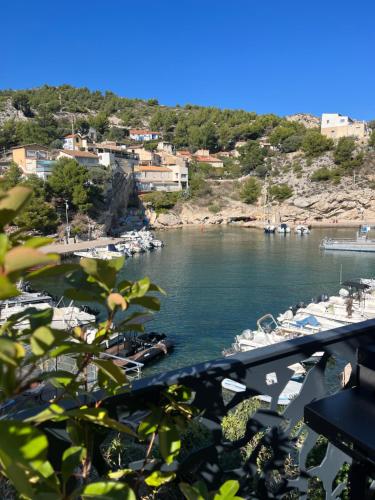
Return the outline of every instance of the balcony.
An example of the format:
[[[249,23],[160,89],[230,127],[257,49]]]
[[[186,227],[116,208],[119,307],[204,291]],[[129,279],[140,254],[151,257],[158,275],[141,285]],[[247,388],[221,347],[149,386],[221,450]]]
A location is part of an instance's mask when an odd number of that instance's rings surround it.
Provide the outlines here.
[[[104,405],[112,416],[120,421],[132,422],[150,402],[157,402],[161,391],[174,384],[181,384],[190,388],[193,394],[191,404],[200,410],[199,422],[211,436],[209,442],[194,450],[180,462],[173,463],[173,468],[182,478],[196,477],[203,479],[211,491],[228,479],[237,479],[240,484],[239,495],[245,498],[323,498],[337,498],[347,490],[347,469],[352,465],[352,460],[339,444],[339,435],[335,442],[325,439],[303,423],[305,408],[312,401],[342,390],[339,374],[348,362],[355,366],[357,349],[364,349],[374,343],[375,319],[364,322],[272,345],[259,349],[149,377],[134,382],[131,392],[104,399]],[[290,367],[311,357],[318,352],[317,363],[305,365],[307,372],[300,393],[286,406],[279,406],[279,397],[294,373]],[[243,424],[243,432],[234,438],[223,430],[223,422],[239,405],[248,400],[256,402],[254,411]],[[243,392],[231,393],[222,388],[222,382],[225,377],[245,385]],[[268,396],[268,403],[259,403],[258,395]],[[352,384],[352,378],[345,388]],[[247,453],[242,452],[247,446]]]

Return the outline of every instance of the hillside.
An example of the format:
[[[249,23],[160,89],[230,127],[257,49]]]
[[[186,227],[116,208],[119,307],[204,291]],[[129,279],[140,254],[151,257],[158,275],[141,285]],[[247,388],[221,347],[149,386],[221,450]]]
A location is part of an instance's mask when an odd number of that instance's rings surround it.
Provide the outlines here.
[[[18,91],[6,90],[0,91],[0,148],[4,151],[18,144],[37,142],[53,148],[61,148],[61,137],[73,130],[85,134],[91,125],[98,131],[98,140],[114,140],[130,145],[129,129],[133,127],[146,127],[160,132],[164,140],[172,143],[176,149],[187,149],[192,153],[199,149],[207,149],[223,161],[223,168],[213,168],[206,164],[194,161],[190,164],[190,190],[182,195],[152,195],[144,200],[156,225],[228,221],[232,218],[268,218],[292,221],[307,219],[314,222],[328,220],[357,220],[364,216],[375,220],[374,180],[373,175],[375,138],[373,133],[365,146],[348,137],[335,142],[319,134],[319,118],[306,113],[299,113],[285,117],[272,114],[259,115],[254,112],[188,105],[163,106],[155,99],[145,100],[120,97],[111,92],[90,91],[86,88],[76,88],[66,85],[55,87],[45,85],[39,88]],[[149,143],[145,146],[151,150],[156,144]]]

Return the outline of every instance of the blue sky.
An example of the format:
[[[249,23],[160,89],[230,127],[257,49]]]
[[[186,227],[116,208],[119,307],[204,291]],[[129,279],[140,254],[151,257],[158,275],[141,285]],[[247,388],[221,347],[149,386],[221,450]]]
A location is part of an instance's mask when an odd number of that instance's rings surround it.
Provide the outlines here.
[[[65,83],[102,90],[108,89],[126,97],[157,98],[162,104],[190,103],[251,110],[261,113],[272,112],[283,115],[298,112],[338,112],[362,119],[375,118],[375,69],[374,65],[375,43],[375,2],[371,0],[350,1],[346,0],[272,0],[260,2],[253,0],[148,0],[136,1],[120,0],[67,2],[38,0],[4,0],[1,4],[0,88],[28,88],[45,84],[56,85]]]

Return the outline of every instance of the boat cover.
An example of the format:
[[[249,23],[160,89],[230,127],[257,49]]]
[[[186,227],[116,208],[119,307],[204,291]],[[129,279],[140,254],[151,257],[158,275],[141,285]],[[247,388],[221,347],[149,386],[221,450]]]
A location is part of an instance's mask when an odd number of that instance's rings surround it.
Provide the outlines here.
[[[312,326],[316,326],[316,327],[320,326],[320,324],[316,317],[312,315],[305,317],[304,319],[295,321],[295,324],[302,327],[309,325]]]

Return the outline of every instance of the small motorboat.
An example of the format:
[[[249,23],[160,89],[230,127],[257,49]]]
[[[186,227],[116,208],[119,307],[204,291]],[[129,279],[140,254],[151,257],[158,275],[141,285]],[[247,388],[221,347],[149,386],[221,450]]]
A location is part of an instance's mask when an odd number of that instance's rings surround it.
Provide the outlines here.
[[[297,225],[295,229],[295,233],[301,235],[305,235],[310,233],[310,230],[308,226],[304,225]]]
[[[291,232],[290,228],[287,223],[282,223],[278,226],[277,231],[278,233],[283,234],[287,234]]]
[[[106,341],[102,345],[103,349],[107,354],[116,355],[124,355],[127,360],[135,361],[139,363],[146,364],[160,357],[168,354],[175,347],[171,340],[166,338],[166,335],[156,332],[151,332],[138,335],[134,337],[130,337],[124,334],[120,334]]]
[[[95,259],[104,260],[112,260],[118,258],[123,257],[124,254],[116,249],[114,245],[109,245],[106,247],[100,247],[94,248],[84,251],[80,251],[74,252],[74,255],[79,257]]]
[[[274,225],[268,224],[264,226],[264,232],[267,234],[271,234],[275,233],[276,227]]]

